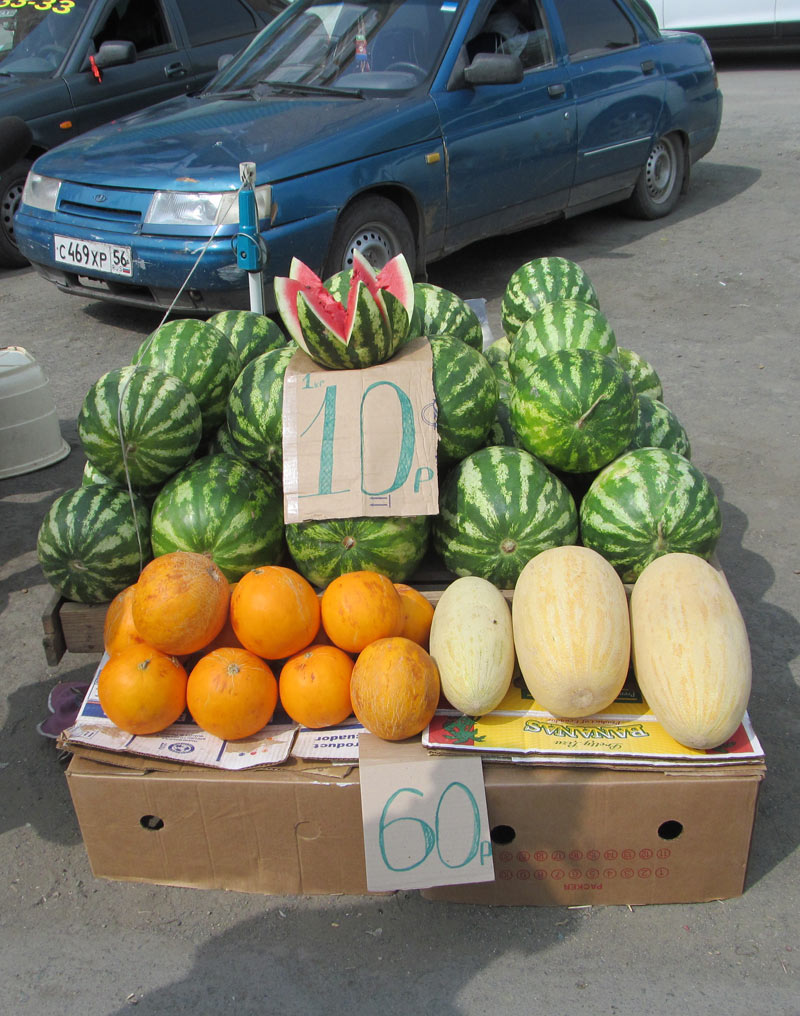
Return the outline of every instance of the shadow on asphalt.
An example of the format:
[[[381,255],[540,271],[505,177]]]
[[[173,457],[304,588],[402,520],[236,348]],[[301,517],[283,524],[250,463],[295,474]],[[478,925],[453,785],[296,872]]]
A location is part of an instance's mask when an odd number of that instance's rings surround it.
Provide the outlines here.
[[[384,900],[355,897],[333,903],[306,898],[301,905],[288,898],[284,909],[275,897],[264,915],[242,921],[198,947],[192,969],[181,979],[140,996],[130,996],[137,1016],[180,1016],[191,1013],[234,1012],[239,1016],[280,1013],[290,1016],[330,1012],[335,997],[335,1011],[359,1015],[436,1012],[441,1016],[462,1016],[483,998],[486,1010],[502,1009],[502,1002],[483,993],[481,973],[493,965],[507,963],[509,951],[523,955],[532,962],[579,929],[587,914],[549,909],[492,908],[428,903],[416,895],[401,893]],[[455,927],[464,928],[466,923],[472,931],[459,932],[457,955],[449,949]],[[567,993],[586,986],[579,971],[565,988]],[[108,1016],[130,1016],[130,1003],[115,1010]],[[454,925],[454,907],[463,920]],[[421,966],[419,958],[428,955],[428,963]],[[531,997],[531,1012],[537,1009]]]

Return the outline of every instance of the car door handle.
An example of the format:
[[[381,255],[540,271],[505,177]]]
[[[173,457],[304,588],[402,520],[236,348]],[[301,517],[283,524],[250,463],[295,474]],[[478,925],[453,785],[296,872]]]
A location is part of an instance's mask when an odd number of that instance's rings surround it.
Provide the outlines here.
[[[641,68],[644,74],[647,75],[652,74],[655,70],[655,63],[652,59],[648,59],[641,62]]]
[[[551,98],[562,98],[566,93],[565,85],[561,83],[548,85],[548,93]]]
[[[173,78],[185,76],[187,73],[187,67],[179,61],[168,65],[164,69],[166,78]]]

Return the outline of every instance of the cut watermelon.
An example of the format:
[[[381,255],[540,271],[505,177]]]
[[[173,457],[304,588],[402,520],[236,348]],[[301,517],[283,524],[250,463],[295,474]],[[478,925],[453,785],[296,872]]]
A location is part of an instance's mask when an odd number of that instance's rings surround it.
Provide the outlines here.
[[[403,254],[393,258],[376,274],[367,260],[354,251],[354,267],[325,283],[307,266],[295,257],[291,262],[289,278],[276,278],[274,283],[277,306],[286,328],[292,338],[315,362],[333,369],[354,369],[381,363],[390,358],[406,338],[414,303],[413,281]]]

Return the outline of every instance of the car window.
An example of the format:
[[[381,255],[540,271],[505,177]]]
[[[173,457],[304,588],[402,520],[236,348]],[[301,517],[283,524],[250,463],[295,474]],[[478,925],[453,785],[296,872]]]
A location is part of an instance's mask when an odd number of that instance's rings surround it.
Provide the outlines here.
[[[103,42],[114,40],[133,42],[138,55],[172,44],[172,38],[166,21],[161,3],[156,0],[118,0],[93,36],[92,42],[97,50]]]
[[[519,57],[525,71],[550,63],[553,57],[549,34],[537,0],[499,0],[490,10],[485,22],[467,43],[467,52],[471,61],[477,53],[495,52],[515,54]]]
[[[595,56],[607,51],[634,45],[637,41],[637,35],[633,24],[613,0],[594,0],[590,5],[584,0],[555,0],[565,37],[569,56],[573,59]]]
[[[45,1],[38,5],[27,4],[14,7],[7,6],[0,8],[0,74],[43,74],[51,73],[60,67],[94,0],[57,0],[48,6]]]
[[[176,0],[191,45],[196,46],[253,33],[259,25],[251,11],[237,0],[229,0],[225,3],[218,2],[210,3],[205,0]]]
[[[354,89],[361,91],[407,91],[429,77],[438,65],[442,52],[459,12],[459,0],[363,0],[359,2],[321,2],[317,0],[295,0],[279,27],[268,28],[214,80],[214,91],[289,84]]]

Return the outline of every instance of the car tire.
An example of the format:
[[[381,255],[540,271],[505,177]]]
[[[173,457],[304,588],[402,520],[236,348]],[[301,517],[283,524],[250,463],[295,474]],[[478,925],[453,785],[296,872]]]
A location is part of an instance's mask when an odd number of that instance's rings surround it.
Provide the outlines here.
[[[11,166],[0,175],[0,268],[19,268],[29,265],[28,260],[21,255],[16,244],[14,236],[13,217],[19,205],[24,185],[31,162],[27,160],[20,160]]]
[[[414,235],[407,218],[395,203],[383,197],[375,196],[358,200],[344,210],[337,223],[325,265],[325,278],[338,272],[352,267],[352,251],[357,248],[366,258],[375,270],[379,271],[390,259],[400,253],[404,255],[410,271],[414,275],[416,264],[416,247]]]
[[[626,204],[627,213],[637,218],[652,220],[668,215],[675,207],[679,199],[683,184],[686,168],[683,142],[678,134],[672,133],[659,138],[653,146],[638,179],[634,190]]]

